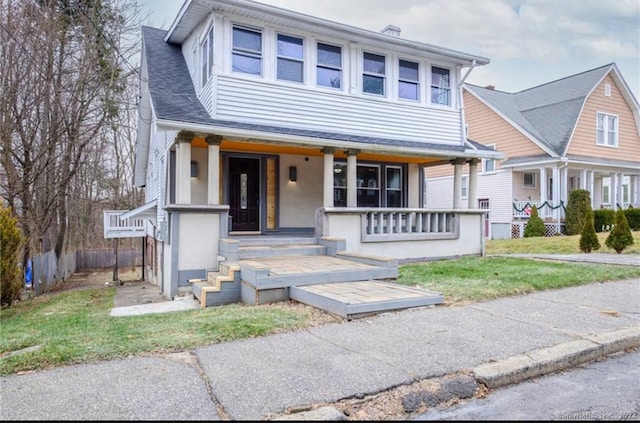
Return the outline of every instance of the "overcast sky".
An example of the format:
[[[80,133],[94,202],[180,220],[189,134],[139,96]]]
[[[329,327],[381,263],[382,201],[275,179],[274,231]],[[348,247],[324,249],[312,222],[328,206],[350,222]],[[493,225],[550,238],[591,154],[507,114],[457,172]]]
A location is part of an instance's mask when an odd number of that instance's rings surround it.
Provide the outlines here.
[[[635,97],[640,101],[640,0],[262,0],[263,3],[377,32],[389,24],[401,27],[401,37],[488,58],[492,61],[488,65],[477,67],[470,73],[467,82],[481,86],[494,85],[499,91],[516,92],[548,82],[615,62]],[[182,4],[183,0],[137,0],[143,7],[142,16],[147,16],[146,25],[168,29]]]

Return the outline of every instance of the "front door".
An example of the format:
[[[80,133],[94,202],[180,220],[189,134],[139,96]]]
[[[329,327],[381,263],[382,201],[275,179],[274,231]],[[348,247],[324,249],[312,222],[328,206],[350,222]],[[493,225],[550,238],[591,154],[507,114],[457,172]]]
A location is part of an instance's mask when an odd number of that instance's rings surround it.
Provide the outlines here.
[[[231,231],[260,231],[260,159],[256,158],[238,157],[229,157],[229,198],[230,214],[232,218]]]

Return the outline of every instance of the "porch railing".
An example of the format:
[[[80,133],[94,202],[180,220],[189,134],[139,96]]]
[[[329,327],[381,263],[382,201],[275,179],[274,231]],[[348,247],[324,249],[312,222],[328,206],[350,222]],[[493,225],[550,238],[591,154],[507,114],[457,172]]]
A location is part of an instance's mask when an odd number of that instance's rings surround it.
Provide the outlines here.
[[[103,212],[104,232],[104,239],[117,238],[125,238],[144,237],[146,233],[145,219],[141,218],[132,218],[123,220],[119,219],[121,215],[128,212],[130,210],[109,210]]]
[[[457,214],[451,211],[429,211],[421,209],[379,209],[374,211],[366,211],[361,214],[362,230],[362,242],[381,241],[423,239],[440,239],[457,238],[459,233],[459,224]]]

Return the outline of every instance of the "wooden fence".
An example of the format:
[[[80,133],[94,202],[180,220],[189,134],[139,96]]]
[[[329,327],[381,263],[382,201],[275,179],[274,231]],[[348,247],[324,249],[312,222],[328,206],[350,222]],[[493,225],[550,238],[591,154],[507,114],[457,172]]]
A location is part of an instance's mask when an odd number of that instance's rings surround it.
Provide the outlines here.
[[[76,269],[80,270],[95,269],[102,269],[114,267],[116,258],[115,253],[113,249],[95,249],[93,250],[80,250],[76,251]],[[130,267],[137,267],[142,266],[142,253],[141,249],[118,249],[117,253],[118,265],[119,268]]]

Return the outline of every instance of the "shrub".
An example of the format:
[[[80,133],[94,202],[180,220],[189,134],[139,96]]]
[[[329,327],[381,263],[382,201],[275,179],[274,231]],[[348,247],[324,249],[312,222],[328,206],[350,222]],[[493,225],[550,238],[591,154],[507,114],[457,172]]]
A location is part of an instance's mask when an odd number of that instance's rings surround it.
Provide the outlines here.
[[[22,277],[21,272],[18,266],[18,254],[20,245],[22,241],[22,236],[18,226],[18,220],[11,215],[11,209],[0,206],[0,304],[3,306],[11,306],[15,300],[19,298],[22,287]]]
[[[590,204],[588,204],[583,228],[582,229],[579,244],[580,251],[585,253],[589,253],[594,250],[598,250],[600,248],[600,244],[597,235],[595,231],[594,222],[594,214],[591,208]]]
[[[590,205],[590,194],[588,190],[580,189],[575,189],[570,192],[566,209],[565,230],[568,235],[575,235],[580,233],[583,230],[587,204]]]
[[[524,232],[524,237],[541,237],[546,235],[544,221],[539,217],[536,205],[533,204],[530,217],[525,227]]]
[[[619,254],[627,247],[634,243],[632,234],[624,210],[620,208],[615,212],[615,219],[613,228],[604,242],[606,246],[613,249]]]
[[[612,226],[614,222],[615,215],[615,211],[611,209],[599,209],[593,211],[594,215],[594,224],[596,232],[605,232],[609,231]]]
[[[640,208],[634,208],[630,205],[624,212],[630,228],[633,232],[634,231],[640,230]]]

